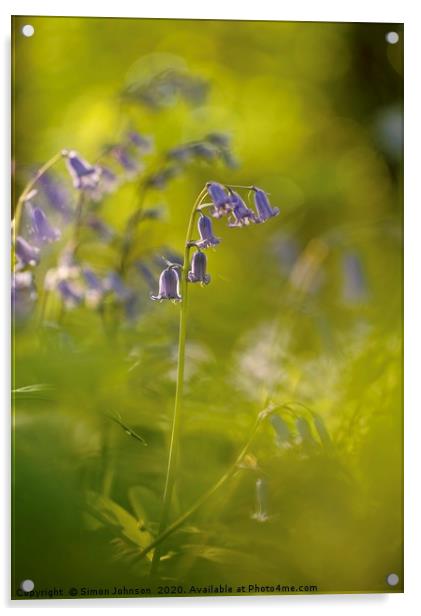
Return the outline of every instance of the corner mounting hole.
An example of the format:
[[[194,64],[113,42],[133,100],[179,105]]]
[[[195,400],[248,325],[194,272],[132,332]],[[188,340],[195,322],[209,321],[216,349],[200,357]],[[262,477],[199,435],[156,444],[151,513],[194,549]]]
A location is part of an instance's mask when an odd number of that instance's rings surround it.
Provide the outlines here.
[[[22,26],[22,34],[26,37],[32,37],[35,31],[33,26],[29,24]]]
[[[396,32],[392,31],[387,33],[385,38],[386,38],[387,43],[392,44],[392,45],[398,43],[399,39],[399,34]]]
[[[35,585],[33,581],[29,579],[25,579],[27,580],[22,581],[21,585],[21,589],[25,592],[30,592],[34,589]]]
[[[389,586],[395,586],[397,585],[399,581],[399,577],[397,574],[393,573],[392,573],[388,575],[386,580]]]

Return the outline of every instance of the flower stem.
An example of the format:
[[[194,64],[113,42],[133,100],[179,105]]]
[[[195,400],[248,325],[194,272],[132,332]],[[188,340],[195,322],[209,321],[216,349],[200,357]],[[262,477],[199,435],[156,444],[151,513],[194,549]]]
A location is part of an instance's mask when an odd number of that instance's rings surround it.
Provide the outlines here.
[[[207,191],[205,187],[198,196],[194,204],[191,212],[187,230],[184,252],[183,266],[181,270],[180,290],[182,299],[180,311],[177,378],[171,437],[170,444],[167,470],[163,500],[163,506],[158,535],[162,535],[168,524],[171,502],[176,475],[180,425],[180,412],[184,383],[185,349],[187,323],[188,291],[187,277],[189,262],[190,243],[192,239],[193,228],[197,209],[205,195]],[[151,577],[156,575],[159,564],[162,549],[158,548],[154,553],[151,569]]]
[[[40,168],[32,179],[28,183],[21,194],[17,202],[14,215],[12,222],[12,227],[14,239],[18,235],[23,206],[26,198],[35,186],[38,181],[56,162],[62,158],[63,154],[61,151],[56,154],[50,159]]]
[[[160,547],[162,543],[168,536],[174,532],[194,513],[230,478],[238,468],[238,466],[246,454],[262,421],[269,415],[275,411],[278,407],[264,410],[258,416],[253,426],[246,442],[234,462],[219,480],[212,486],[197,500],[191,505],[189,509],[185,512],[171,524],[161,531],[161,529],[156,539],[143,549],[138,558],[140,559],[147,555],[152,549],[156,548],[154,554],[154,562],[156,554],[160,554]]]
[[[124,278],[127,269],[128,261],[133,246],[135,234],[137,227],[141,221],[144,213],[144,204],[147,188],[146,184],[143,179],[139,183],[137,189],[137,206],[134,212],[127,221],[125,230],[123,236],[121,257],[119,267],[119,274]]]

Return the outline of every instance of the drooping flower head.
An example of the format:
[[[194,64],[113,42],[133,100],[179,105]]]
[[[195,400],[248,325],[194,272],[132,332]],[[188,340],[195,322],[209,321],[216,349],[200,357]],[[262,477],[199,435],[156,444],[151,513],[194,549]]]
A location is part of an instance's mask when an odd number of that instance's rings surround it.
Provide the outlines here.
[[[256,217],[253,211],[247,207],[242,198],[241,198],[237,192],[231,191],[230,201],[232,208],[232,214],[234,222],[229,223],[229,227],[241,227],[249,224],[256,221]]]
[[[31,229],[31,233],[37,242],[42,243],[50,243],[58,240],[61,236],[61,232],[57,229],[51,226],[43,210],[39,207],[33,207],[28,201],[27,205],[27,209],[29,213]]]
[[[125,285],[121,277],[118,273],[111,271],[113,272],[109,272],[105,280],[105,287],[107,291],[113,292],[118,299],[123,302],[127,301],[130,296],[132,295],[132,291]]]
[[[128,137],[131,143],[137,147],[142,153],[149,153],[153,148],[153,141],[151,137],[142,135],[136,131],[133,130],[128,132]]]
[[[151,298],[156,301],[161,301],[165,299],[169,300],[178,301],[182,299],[179,292],[179,277],[176,269],[171,266],[162,271],[159,281],[159,290],[156,296],[152,295]]]
[[[218,245],[220,242],[219,238],[218,238],[213,235],[211,219],[201,213],[198,222],[198,228],[200,236],[200,240],[193,243],[198,247],[205,249],[214,246]]]
[[[315,426],[319,436],[321,443],[327,448],[332,447],[332,441],[328,430],[322,418],[318,415],[316,415],[313,420]]]
[[[347,252],[343,257],[342,261],[343,277],[343,297],[344,301],[350,304],[356,304],[364,302],[367,298],[368,294],[367,284],[361,259],[357,253]]]
[[[104,223],[99,217],[93,215],[89,215],[86,220],[86,225],[90,228],[96,233],[97,233],[100,238],[106,242],[111,241],[115,236],[115,231],[109,226]]]
[[[65,280],[60,280],[57,284],[57,290],[60,294],[64,304],[69,308],[73,308],[80,304],[83,300],[83,293],[78,289],[72,285],[69,281]]]
[[[86,284],[85,297],[86,304],[91,307],[97,307],[101,300],[104,294],[105,290],[104,285],[102,281],[91,269],[87,267],[83,267],[81,271]]]
[[[312,447],[315,445],[315,441],[309,423],[306,418],[302,417],[298,417],[295,422],[297,433],[296,441],[297,443],[307,447]]]
[[[162,169],[149,177],[147,181],[148,185],[158,190],[163,190],[166,186],[170,180],[177,176],[180,171],[177,167],[173,166],[169,166]]]
[[[70,151],[65,153],[67,167],[72,178],[74,187],[80,190],[94,190],[98,185],[101,173],[101,169],[97,166],[93,166],[83,159],[74,151]]]
[[[25,266],[28,265],[32,266],[36,265],[39,261],[39,248],[35,247],[28,243],[25,239],[17,235],[15,243],[15,253],[18,259],[21,266]]]
[[[129,176],[134,175],[141,170],[141,166],[138,161],[131,157],[126,149],[120,146],[116,146],[112,148],[111,152],[118,162],[123,168]]]
[[[290,432],[287,424],[279,415],[273,414],[270,420],[276,434],[276,442],[277,446],[281,448],[287,446],[289,443],[290,436]]]
[[[72,209],[70,206],[70,200],[68,192],[62,182],[61,182],[54,176],[50,173],[44,173],[38,180],[44,194],[50,206],[61,214],[65,222],[67,222],[72,218],[73,214]]]
[[[217,156],[217,152],[214,147],[202,142],[198,142],[191,145],[191,149],[192,153],[195,157],[203,159],[207,161],[211,161]]]
[[[199,250],[194,254],[192,260],[191,269],[188,273],[188,280],[194,283],[198,282],[204,285],[210,283],[210,275],[206,273],[207,265],[207,259],[205,254]]]
[[[103,192],[111,192],[115,190],[118,185],[118,178],[115,173],[108,168],[104,166],[100,166],[101,175],[100,178],[100,187]]]
[[[265,522],[269,520],[268,509],[268,502],[267,485],[264,479],[259,478],[256,482],[256,512],[252,516],[253,519],[259,522]]]
[[[33,301],[35,300],[37,296],[33,273],[29,271],[23,272],[15,272],[12,274],[11,297],[13,316],[19,318],[28,316],[31,310]]]
[[[256,222],[262,223],[271,218],[278,215],[280,211],[278,207],[272,207],[265,192],[259,188],[253,187],[254,195],[254,202],[256,207],[257,213]]]
[[[216,182],[208,182],[206,185],[208,193],[211,198],[214,205],[214,209],[212,213],[212,217],[218,218],[222,217],[230,211],[231,200],[229,195],[225,192],[224,187],[220,184]]]
[[[223,133],[215,132],[214,133],[210,133],[205,137],[207,141],[219,147],[225,148],[229,147],[230,143],[230,139],[229,135]]]

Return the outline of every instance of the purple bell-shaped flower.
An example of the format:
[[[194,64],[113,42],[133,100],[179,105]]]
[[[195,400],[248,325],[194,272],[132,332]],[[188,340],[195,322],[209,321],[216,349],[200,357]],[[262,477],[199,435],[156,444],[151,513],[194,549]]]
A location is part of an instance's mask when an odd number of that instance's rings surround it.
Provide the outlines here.
[[[61,236],[61,232],[57,229],[51,226],[43,210],[39,207],[33,207],[28,202],[28,208],[31,224],[31,232],[36,241],[42,243],[50,243],[58,240]]]
[[[15,253],[19,261],[19,264],[23,266],[29,265],[32,266],[36,265],[39,261],[39,249],[35,247],[28,243],[25,239],[17,235],[15,243]]]
[[[278,215],[280,210],[276,207],[272,207],[269,201],[265,192],[259,188],[253,187],[254,195],[254,200],[257,212],[256,222],[262,223],[271,218]]]
[[[232,207],[232,215],[234,219],[234,222],[229,223],[229,227],[241,227],[249,224],[256,221],[256,217],[253,211],[247,207],[242,198],[237,193],[233,191],[230,198],[231,203]]]
[[[66,280],[60,280],[57,285],[57,289],[60,294],[63,301],[67,308],[73,308],[78,305],[83,301],[83,293],[74,287],[71,283]]]
[[[216,182],[208,182],[206,186],[208,193],[211,198],[214,205],[214,209],[211,215],[216,218],[220,218],[229,212],[231,208],[230,209],[231,200],[229,195],[225,191],[222,185]]]
[[[83,159],[74,151],[66,152],[66,163],[70,174],[73,180],[74,187],[81,190],[94,190],[98,185],[101,173],[101,169],[97,166],[93,166]]]
[[[161,272],[159,283],[159,290],[157,295],[152,295],[151,298],[156,301],[161,301],[165,299],[175,301],[181,301],[181,297],[179,291],[179,277],[177,271],[173,267],[169,267]]]
[[[211,219],[206,216],[201,214],[198,221],[198,228],[201,239],[193,243],[198,247],[205,249],[214,246],[218,245],[220,242],[219,238],[218,238],[213,235]]]
[[[194,283],[198,282],[202,285],[207,285],[210,281],[210,275],[206,273],[207,265],[207,259],[205,254],[201,251],[197,251],[192,258],[191,269],[188,273],[188,280]]]

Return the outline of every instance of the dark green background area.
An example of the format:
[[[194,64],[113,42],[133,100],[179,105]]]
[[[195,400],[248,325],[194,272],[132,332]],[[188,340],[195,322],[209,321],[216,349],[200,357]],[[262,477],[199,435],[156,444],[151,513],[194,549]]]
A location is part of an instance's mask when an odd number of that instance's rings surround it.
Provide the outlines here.
[[[182,252],[188,216],[195,198],[207,181],[262,186],[282,212],[266,224],[230,230],[223,221],[213,224],[221,246],[207,254],[211,285],[190,288],[186,380],[179,476],[173,514],[182,512],[228,469],[247,439],[255,418],[268,400],[277,405],[293,402],[305,405],[324,419],[332,444],[324,446],[305,407],[279,411],[293,434],[288,447],[278,447],[270,420],[264,422],[252,444],[248,468],[241,469],[167,542],[162,574],[166,584],[317,584],[319,592],[386,592],[403,590],[402,527],[402,182],[403,26],[394,24],[297,23],[30,17],[13,18],[13,192],[18,196],[35,169],[61,149],[74,149],[93,162],[106,144],[120,140],[128,125],[155,139],[155,152],[144,160],[152,169],[168,149],[217,131],[229,134],[238,168],[195,161],[163,191],[149,190],[145,205],[162,209],[162,219],[145,221],[137,228],[134,258],[142,259],[169,247]],[[107,339],[99,315],[83,305],[58,318],[53,304],[43,325],[37,312],[14,326],[14,387],[48,384],[38,392],[14,397],[13,594],[23,579],[33,579],[37,588],[148,586],[148,563],[134,558],[140,547],[128,539],[119,506],[155,533],[164,482],[174,390],[179,307],[168,302],[153,303],[133,270],[126,281],[138,289],[140,312],[135,322],[126,323],[118,312],[115,336]],[[167,68],[176,67],[209,83],[208,97],[196,106],[180,98],[159,111],[121,100],[121,91],[134,80]],[[100,203],[96,212],[118,231],[122,231],[136,201],[137,182],[131,181]],[[86,233],[79,257],[102,275],[117,266],[119,251]],[[45,249],[36,274],[41,303],[43,274],[54,265],[70,231],[63,227],[63,240]],[[350,296],[344,260],[355,254],[361,265],[363,289]],[[255,481],[263,476],[268,488],[268,521],[256,521]],[[116,412],[149,443],[145,448],[104,415]],[[310,421],[310,441],[298,442],[295,420],[303,416]],[[114,524],[88,515],[88,504],[99,512],[114,509]],[[28,22],[36,28],[33,38],[23,38],[20,28]],[[400,576],[399,586],[389,588],[385,579],[392,571]],[[398,44],[387,44],[386,33],[399,32]],[[71,189],[63,164],[56,170]],[[92,502],[92,492],[105,500]]]

